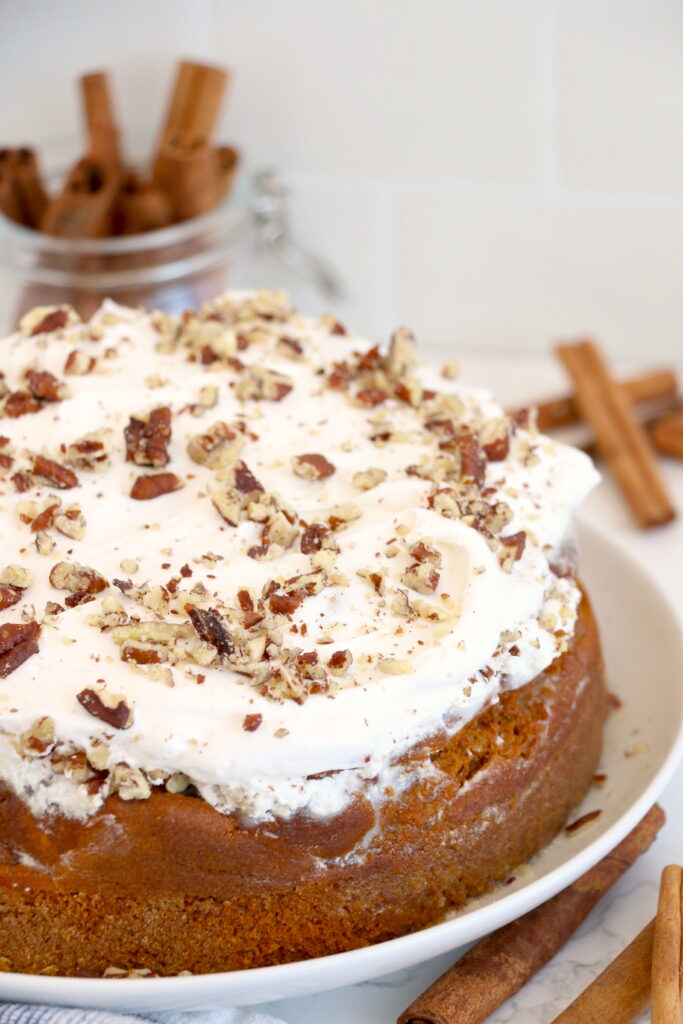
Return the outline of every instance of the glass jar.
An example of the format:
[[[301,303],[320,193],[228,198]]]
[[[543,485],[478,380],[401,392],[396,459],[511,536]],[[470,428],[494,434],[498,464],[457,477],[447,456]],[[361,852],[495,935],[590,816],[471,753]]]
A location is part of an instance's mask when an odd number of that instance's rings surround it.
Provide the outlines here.
[[[106,296],[126,305],[163,309],[174,314],[195,307],[231,287],[274,285],[276,276],[284,286],[292,272],[332,300],[343,291],[333,270],[318,257],[303,250],[292,239],[286,208],[286,192],[273,170],[241,175],[230,197],[209,213],[171,226],[134,235],[77,240],[52,237],[20,225],[0,215],[0,336],[14,329],[23,313],[35,306],[71,303],[83,319],[90,318]],[[77,149],[60,144],[40,148],[47,171],[45,179],[53,188],[64,174],[49,168],[69,166],[66,154]]]

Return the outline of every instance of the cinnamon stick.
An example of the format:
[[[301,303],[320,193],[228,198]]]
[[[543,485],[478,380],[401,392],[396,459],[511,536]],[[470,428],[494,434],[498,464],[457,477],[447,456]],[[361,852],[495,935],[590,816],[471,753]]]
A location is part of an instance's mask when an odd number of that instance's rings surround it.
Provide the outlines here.
[[[154,179],[156,185],[164,191],[169,198],[174,221],[182,221],[206,212],[216,206],[218,191],[218,177],[214,149],[206,143],[196,143],[187,147],[171,140],[161,150],[156,163]]]
[[[0,150],[0,212],[9,219],[18,223],[24,223],[24,216],[21,206],[14,176],[8,162],[3,157],[8,151]]]
[[[610,376],[607,366],[596,345],[589,340],[557,347],[556,351],[573,380],[577,401],[585,418],[593,428],[599,450],[608,462],[639,525],[644,528],[667,523],[675,517],[676,513],[657,465],[652,447],[644,431],[635,418],[631,406],[622,389]]]
[[[652,956],[654,921],[651,921],[638,935],[578,997],[551,1024],[626,1024],[637,1021],[648,1005],[650,1000],[650,968]]]
[[[215,148],[215,160],[217,169],[216,176],[216,202],[220,201],[225,198],[231,189],[233,184],[239,162],[239,153],[234,147],[228,146],[221,146]]]
[[[681,866],[671,865],[664,868],[661,879],[657,915],[654,927],[652,958],[652,1024],[680,1024],[683,1017],[683,1005],[681,997],[681,985],[683,872]]]
[[[42,220],[48,201],[47,195],[43,186],[36,156],[34,151],[26,146],[12,151],[8,163],[10,172],[13,178],[16,193],[21,211],[22,223],[33,228],[37,228]]]
[[[228,80],[228,73],[225,69],[183,60],[179,65],[166,119],[161,134],[158,147],[158,153],[171,141],[182,147],[188,147],[200,143],[208,143],[214,130]]]
[[[171,204],[167,195],[152,182],[142,178],[134,172],[128,172],[123,178],[116,201],[114,212],[114,233],[119,234],[134,234],[166,227],[172,220]]]
[[[667,455],[683,459],[683,409],[677,409],[662,416],[653,424],[650,435],[657,450]]]
[[[539,907],[500,929],[478,943],[399,1016],[397,1024],[480,1024],[501,1004],[524,986],[533,975],[558,952],[606,892],[651,844],[665,821],[664,811],[655,804],[641,821],[613,851],[566,889]]]
[[[102,71],[84,74],[79,80],[82,94],[88,140],[88,157],[102,165],[118,168],[120,163],[118,133],[107,73]]]
[[[626,380],[620,383],[629,401],[634,405],[643,404],[676,395],[677,383],[675,372],[668,370],[661,370]],[[582,411],[574,395],[567,395],[555,399],[551,399],[537,404],[537,423],[540,430],[545,431],[571,425],[582,420]]]
[[[41,230],[49,234],[66,238],[93,238],[106,237],[111,234],[113,205],[118,191],[119,177],[113,168],[84,158],[72,169],[61,192],[50,201],[41,224]]]

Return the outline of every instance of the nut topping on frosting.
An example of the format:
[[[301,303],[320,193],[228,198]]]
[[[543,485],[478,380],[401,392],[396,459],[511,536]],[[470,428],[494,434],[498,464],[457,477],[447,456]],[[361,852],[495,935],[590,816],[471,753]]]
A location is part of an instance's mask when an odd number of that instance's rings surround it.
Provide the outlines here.
[[[521,686],[551,662],[571,641],[579,592],[571,577],[558,578],[552,560],[562,548],[571,509],[595,479],[586,457],[539,437],[531,417],[512,422],[490,398],[419,362],[410,331],[396,330],[386,346],[367,343],[328,318],[305,319],[289,308],[284,295],[257,292],[229,295],[181,317],[108,305],[85,325],[63,306],[36,312],[4,346],[0,390],[0,495],[4,568],[0,577],[0,780],[12,776],[36,815],[52,805],[84,819],[110,795],[143,800],[157,787],[200,796],[222,812],[239,811],[255,822],[304,810],[316,815],[336,813],[360,792],[380,800],[386,788],[411,784],[399,758],[418,738],[465,723],[505,687]],[[75,697],[74,678],[93,681],[87,709]],[[175,492],[165,503],[148,500]]]
[[[127,698],[121,694],[111,693],[102,687],[97,690],[91,688],[85,688],[75,696],[79,703],[89,714],[116,729],[129,729],[133,723],[133,713],[127,702]]]

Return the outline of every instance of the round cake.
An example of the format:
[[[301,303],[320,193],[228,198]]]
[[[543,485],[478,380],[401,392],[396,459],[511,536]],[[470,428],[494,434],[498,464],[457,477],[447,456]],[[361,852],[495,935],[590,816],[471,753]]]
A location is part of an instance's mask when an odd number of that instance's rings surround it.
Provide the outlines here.
[[[86,324],[68,307],[36,308],[2,344],[0,472],[2,554],[0,567],[0,967],[16,972],[78,974],[210,972],[287,962],[372,944],[429,924],[506,877],[552,839],[589,788],[600,756],[605,695],[598,634],[587,598],[577,581],[570,516],[598,477],[588,457],[537,433],[532,413],[509,419],[489,394],[460,384],[454,363],[438,369],[418,361],[412,334],[401,327],[383,348],[353,334],[331,318],[302,318],[280,293],[235,292],[181,318],[107,304]]]

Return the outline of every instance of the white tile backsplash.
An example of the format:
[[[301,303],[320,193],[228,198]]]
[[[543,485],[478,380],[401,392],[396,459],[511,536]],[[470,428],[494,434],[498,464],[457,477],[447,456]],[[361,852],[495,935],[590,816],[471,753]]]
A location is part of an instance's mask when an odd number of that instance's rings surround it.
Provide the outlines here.
[[[683,4],[678,0],[570,0],[559,5],[557,24],[557,116],[560,176],[566,184],[611,189],[657,190],[683,196]]]
[[[683,202],[675,207],[655,202],[635,202],[563,195],[446,192],[427,189],[402,192],[398,204],[398,234],[397,303],[399,318],[411,323],[428,344],[453,348],[544,350],[553,341],[592,333],[613,354],[635,356],[650,360],[683,351]]]
[[[217,44],[221,58],[236,68],[238,82],[226,123],[255,157],[274,159],[295,170],[391,177],[464,178],[513,181],[535,181],[539,170],[536,94],[537,86],[537,0],[346,0],[342,3],[316,0],[215,0]]]
[[[557,337],[591,331],[614,352],[649,361],[681,356],[683,334],[683,0],[249,0],[29,0],[0,0],[0,145],[78,132],[80,112],[74,80],[78,73],[102,65],[114,71],[116,98],[128,134],[146,136],[150,147],[161,119],[176,60],[185,56],[226,63],[235,73],[221,134],[241,147],[249,164],[270,161],[282,166],[293,188],[292,219],[303,244],[335,261],[351,292],[335,312],[360,330],[383,337],[400,320],[412,321],[428,344],[541,350]],[[284,275],[300,305],[324,306],[289,275]],[[261,271],[272,284],[273,267]]]

